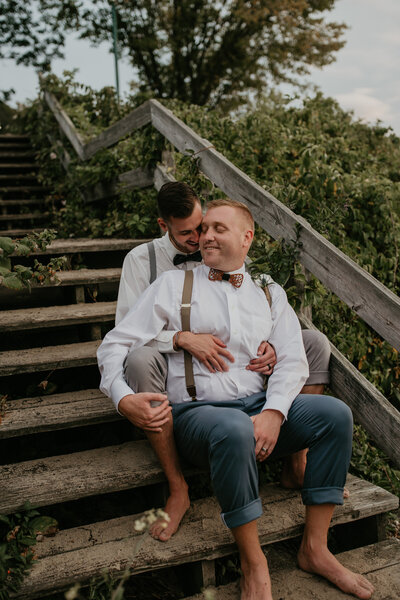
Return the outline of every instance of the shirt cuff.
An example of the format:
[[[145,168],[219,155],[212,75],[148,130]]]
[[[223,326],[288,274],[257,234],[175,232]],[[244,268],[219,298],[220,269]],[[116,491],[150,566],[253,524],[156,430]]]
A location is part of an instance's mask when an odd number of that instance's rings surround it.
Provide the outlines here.
[[[110,392],[111,398],[118,413],[121,414],[118,409],[119,403],[121,399],[125,396],[129,394],[134,394],[134,392],[123,379],[115,379],[111,386]]]
[[[265,410],[275,410],[281,413],[283,417],[282,424],[287,420],[287,416],[292,403],[288,401],[287,397],[276,397],[272,398],[268,398],[262,410],[262,412]]]
[[[174,353],[178,352],[173,348],[173,340],[174,336],[179,330],[173,331],[169,330],[167,331],[162,331],[158,337],[154,341],[157,348],[160,353]]]

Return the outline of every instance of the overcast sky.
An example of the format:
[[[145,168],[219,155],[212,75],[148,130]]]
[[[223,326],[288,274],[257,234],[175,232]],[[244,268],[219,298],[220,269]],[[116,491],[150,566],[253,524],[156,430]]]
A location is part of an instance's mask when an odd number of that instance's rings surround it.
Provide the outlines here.
[[[344,108],[353,110],[357,118],[361,118],[374,123],[378,118],[386,125],[392,126],[396,133],[400,136],[400,0],[337,0],[335,9],[328,15],[330,20],[344,22],[350,27],[345,34],[347,42],[345,47],[337,53],[337,61],[321,70],[313,68],[309,80],[319,86],[324,94],[335,97]],[[109,53],[106,45],[96,48],[90,47],[87,42],[80,41],[71,36],[68,40],[64,60],[53,61],[52,69],[57,75],[61,75],[64,69],[71,70],[78,67],[77,80],[96,88],[115,84],[113,55]],[[0,60],[0,89],[15,88],[14,102],[34,98],[37,92],[37,78],[33,69],[24,67],[16,67],[12,61]],[[120,66],[120,85],[122,93],[127,92],[129,88],[129,82],[133,77],[129,64],[122,62]]]

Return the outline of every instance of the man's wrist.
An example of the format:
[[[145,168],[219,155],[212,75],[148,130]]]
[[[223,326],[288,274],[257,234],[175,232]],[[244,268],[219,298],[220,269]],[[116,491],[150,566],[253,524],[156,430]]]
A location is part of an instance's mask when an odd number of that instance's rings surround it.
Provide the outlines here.
[[[182,331],[177,331],[173,337],[173,349],[176,351],[180,350],[181,348],[179,344],[179,338],[182,333]]]

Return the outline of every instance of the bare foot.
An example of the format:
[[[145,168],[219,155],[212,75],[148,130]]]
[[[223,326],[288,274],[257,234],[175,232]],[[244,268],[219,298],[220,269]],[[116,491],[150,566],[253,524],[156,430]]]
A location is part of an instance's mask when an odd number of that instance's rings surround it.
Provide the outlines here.
[[[367,600],[371,597],[374,590],[373,586],[366,578],[359,574],[352,572],[339,563],[326,547],[313,552],[307,551],[303,542],[298,553],[298,564],[300,568],[308,572],[317,574],[327,579],[345,593],[351,594],[362,600]]]
[[[178,491],[171,492],[164,509],[171,520],[159,519],[154,523],[150,529],[150,534],[152,537],[161,541],[168,541],[172,535],[176,533],[183,517],[190,505],[189,495],[186,487]]]
[[[242,563],[242,569],[243,575],[241,579],[241,600],[272,600],[271,584],[269,574],[267,560],[263,555],[260,561],[257,565],[250,566],[246,568]]]

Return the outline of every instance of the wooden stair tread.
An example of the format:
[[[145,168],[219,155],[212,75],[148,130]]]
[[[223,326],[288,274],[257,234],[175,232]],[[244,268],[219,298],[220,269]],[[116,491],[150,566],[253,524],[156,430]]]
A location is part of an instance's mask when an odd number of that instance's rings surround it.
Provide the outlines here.
[[[166,480],[157,459],[146,440],[140,440],[117,445],[78,452],[8,465],[0,466],[0,477],[2,492],[0,502],[0,513],[12,513],[21,508],[28,498],[34,506],[55,504],[84,497],[139,487]]]
[[[34,227],[30,228],[25,228],[5,230],[1,230],[0,232],[0,236],[3,237],[24,237],[29,234],[33,232],[38,232],[38,233],[44,230],[44,227]]]
[[[72,392],[14,400],[7,403],[0,425],[0,439],[63,429],[113,421],[122,418],[115,409],[113,403],[97,389],[89,389]]]
[[[55,284],[50,282],[46,284],[33,283],[31,288],[53,288],[59,286],[63,287],[66,286],[89,285],[104,283],[118,283],[120,279],[122,270],[121,268],[109,268],[105,269],[82,269],[57,272],[56,276],[58,280]],[[11,291],[4,287],[0,289],[0,296],[10,295]],[[19,291],[18,293],[30,293],[27,287],[24,289]]]
[[[5,142],[22,141],[29,142],[29,136],[25,134],[5,133],[1,134],[0,135],[0,142]]]
[[[34,204],[34,205],[39,204],[45,203],[47,201],[43,198],[34,198],[30,199],[10,199],[6,200],[0,199],[0,207],[11,206],[17,207],[20,206]]]
[[[15,220],[17,221],[37,219],[37,220],[41,220],[49,218],[49,213],[45,212],[46,213],[42,213],[38,212],[39,213],[24,213],[16,214],[0,215],[0,221],[11,221]]]
[[[51,254],[69,254],[79,252],[117,251],[118,250],[129,250],[143,243],[149,242],[151,239],[139,239],[101,238],[97,239],[85,238],[71,238],[69,239],[57,239],[52,242],[45,251],[36,251],[34,255]]]
[[[123,517],[59,532],[54,538],[45,538],[36,548],[38,560],[25,580],[17,597],[32,598],[64,589],[76,581],[86,581],[106,569],[111,572],[121,572],[128,566],[133,566],[135,574],[147,571],[204,559],[208,560],[230,554],[236,550],[230,531],[223,524],[219,515],[220,511],[215,499],[207,498],[194,502],[186,515],[178,532],[166,545],[149,537],[137,553],[135,549],[139,535],[134,530],[134,521],[137,516]],[[258,521],[260,540],[263,545],[290,538],[301,534],[304,524],[304,509],[298,492],[285,490],[273,484],[263,485],[260,491],[264,512]],[[359,519],[372,513],[378,514],[397,504],[397,498],[373,485],[350,476],[348,484],[354,497],[346,500],[344,505],[336,509],[332,523],[333,525]]]
[[[2,311],[0,314],[0,332],[12,331],[24,329],[32,329],[42,327],[51,327],[88,323],[109,321],[115,318],[116,302],[112,301],[110,302],[101,302],[88,304],[82,303],[69,305],[33,308]]]
[[[101,342],[100,341],[94,341],[71,344],[8,351],[0,353],[0,376],[6,376],[10,375],[62,368],[69,368],[96,364],[96,351]]]
[[[400,540],[392,538],[378,543],[341,553],[336,555],[339,561],[347,568],[363,575],[376,587],[372,600],[395,600],[400,597]],[[270,567],[272,590],[274,597],[284,600],[354,600],[354,596],[342,592],[325,580],[321,578],[298,569],[294,559],[290,567],[280,568],[274,556],[270,557],[270,551],[266,548],[266,553]],[[240,585],[238,581],[224,586],[207,588],[213,593],[212,600],[240,600]],[[204,600],[204,593],[184,598],[186,600]]]
[[[8,168],[15,169],[31,169],[38,170],[39,167],[38,167],[37,163],[33,162],[1,162],[0,165],[0,170]],[[1,154],[0,157],[1,159]],[[6,156],[5,154],[4,157]]]

